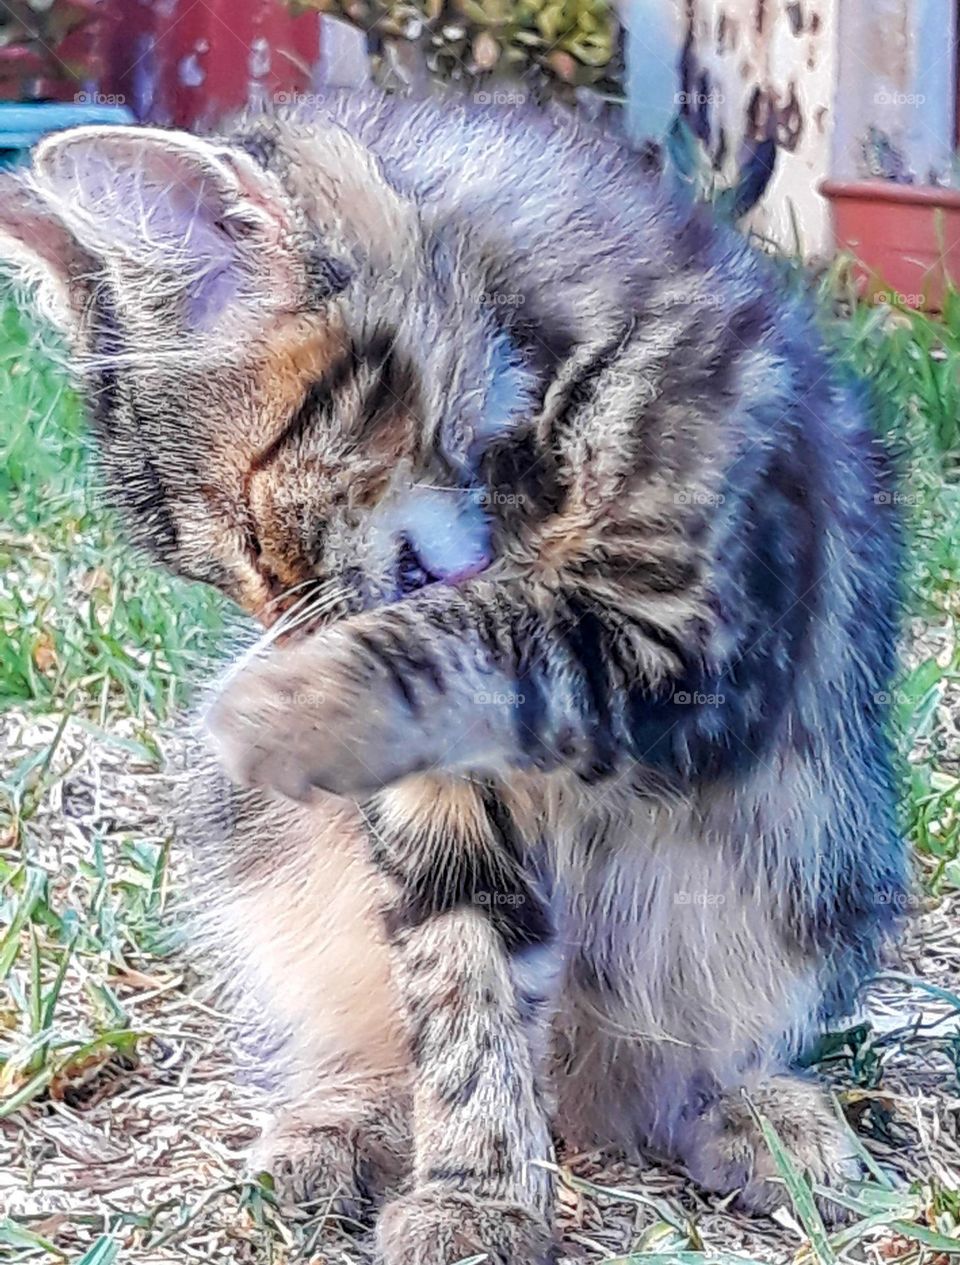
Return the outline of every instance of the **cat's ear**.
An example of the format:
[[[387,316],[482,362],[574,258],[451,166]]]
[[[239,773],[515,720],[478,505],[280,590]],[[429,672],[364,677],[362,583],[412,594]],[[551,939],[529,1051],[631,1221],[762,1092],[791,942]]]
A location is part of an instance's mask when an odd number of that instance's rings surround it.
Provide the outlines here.
[[[0,266],[33,291],[34,302],[44,315],[63,333],[70,337],[76,330],[85,296],[87,283],[94,270],[94,263],[70,232],[62,220],[19,173],[0,172]]]
[[[273,313],[298,310],[307,300],[325,297],[307,292],[317,273],[305,269],[302,227],[278,180],[243,153],[216,141],[158,129],[117,127],[82,127],[48,137],[36,150],[31,174],[36,189],[84,249],[107,262],[124,298],[152,306],[173,299],[187,327],[197,331],[263,319]]]

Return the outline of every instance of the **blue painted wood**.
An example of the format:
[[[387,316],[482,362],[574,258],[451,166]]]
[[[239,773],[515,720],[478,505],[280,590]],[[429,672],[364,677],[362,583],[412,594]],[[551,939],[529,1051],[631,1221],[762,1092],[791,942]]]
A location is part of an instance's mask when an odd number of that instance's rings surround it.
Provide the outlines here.
[[[123,105],[78,103],[63,104],[55,103],[21,104],[0,103],[0,151],[15,152],[27,150],[42,137],[52,132],[85,124],[128,124],[136,122],[132,112]]]
[[[662,0],[626,0],[621,6],[621,16],[625,26],[626,59],[627,127],[632,139],[638,143],[648,140],[663,142],[678,110],[679,64],[682,44],[681,5],[666,3]]]

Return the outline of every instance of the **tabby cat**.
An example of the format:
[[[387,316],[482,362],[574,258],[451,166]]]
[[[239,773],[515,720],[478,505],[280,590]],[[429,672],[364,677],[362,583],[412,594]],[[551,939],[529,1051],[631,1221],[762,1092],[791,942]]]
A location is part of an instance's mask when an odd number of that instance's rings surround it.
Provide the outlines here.
[[[764,1113],[815,1180],[840,1183],[855,1169],[823,1089],[793,1069],[825,1019],[845,1013],[895,927],[907,879],[883,712],[895,659],[897,534],[889,463],[871,434],[861,390],[830,365],[805,304],[782,294],[772,267],[705,211],[671,201],[619,144],[558,116],[389,99],[371,92],[332,94],[286,114],[253,118],[212,139],[155,129],[81,128],[45,140],[27,174],[2,177],[2,248],[65,331],[89,405],[107,487],[137,540],[168,568],[219,587],[269,629],[218,685],[203,718],[210,751],[193,769],[194,803],[183,835],[208,883],[212,927],[284,1104],[253,1158],[295,1198],[337,1198],[343,1212],[377,1216],[377,1251],[385,1265],[447,1265],[483,1251],[494,1265],[533,1265],[552,1257],[553,1142],[666,1156],[698,1183],[764,1213],[784,1198],[754,1113]]]

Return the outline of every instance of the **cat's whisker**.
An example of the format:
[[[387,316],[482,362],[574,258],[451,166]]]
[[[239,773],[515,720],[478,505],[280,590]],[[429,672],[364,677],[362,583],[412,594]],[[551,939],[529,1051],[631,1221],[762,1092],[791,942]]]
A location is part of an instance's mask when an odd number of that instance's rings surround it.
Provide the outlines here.
[[[302,581],[285,589],[282,593],[271,599],[266,603],[264,609],[268,609],[275,606],[280,603],[285,601],[294,593],[302,590],[306,588],[320,588],[324,582],[319,580],[315,577],[310,577]]]
[[[311,590],[284,612],[269,631],[273,635],[272,640],[288,635],[297,629],[328,615],[339,607],[346,607],[349,597],[349,591],[338,582],[334,581]]]
[[[288,619],[301,609],[310,600],[311,594],[307,592],[271,626],[265,629],[261,635],[242,653],[226,674],[223,681],[224,687],[248,666],[272,646],[289,630]]]
[[[280,636],[288,636],[297,630],[325,619],[342,605],[339,601],[319,606],[309,607],[298,613],[295,618],[278,625]]]

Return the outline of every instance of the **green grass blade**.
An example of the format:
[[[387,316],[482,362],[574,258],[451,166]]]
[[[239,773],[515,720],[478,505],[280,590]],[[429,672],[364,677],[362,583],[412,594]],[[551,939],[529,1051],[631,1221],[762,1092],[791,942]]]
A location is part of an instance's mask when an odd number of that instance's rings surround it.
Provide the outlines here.
[[[42,988],[41,959],[39,941],[35,924],[31,925],[29,942],[30,950],[30,979],[29,1012],[30,1034],[35,1035],[43,1029],[42,1019],[43,1007]]]
[[[892,971],[885,971],[873,977],[874,980],[882,982],[887,981],[902,984],[926,993],[931,996],[948,1003],[958,1011],[960,1011],[960,995],[929,982],[902,972]]]
[[[117,1259],[121,1245],[114,1239],[109,1236],[101,1236],[88,1251],[74,1261],[71,1265],[112,1265]]]
[[[42,1250],[59,1259],[64,1259],[64,1254],[58,1250],[56,1246],[47,1239],[24,1228],[9,1218],[2,1218],[0,1222],[0,1243],[8,1246]]]
[[[836,1265],[837,1260],[815,1201],[813,1192],[787,1152],[771,1123],[764,1115],[755,1112],[756,1118],[792,1201],[798,1217],[809,1238],[815,1255],[820,1265]]]
[[[917,1224],[898,1220],[891,1223],[891,1227],[894,1231],[904,1237],[920,1243],[935,1250],[953,1255],[960,1256],[960,1241],[955,1237],[951,1237]]]
[[[34,867],[27,867],[25,887],[9,927],[0,940],[0,981],[6,979],[19,953],[20,947],[20,936],[43,892],[46,884],[46,873]]]
[[[880,1186],[887,1190],[893,1191],[895,1187],[894,1181],[870,1153],[856,1133],[851,1127],[835,1094],[832,1098],[832,1104],[839,1123],[854,1152]]]
[[[74,929],[63,948],[62,958],[55,977],[45,997],[41,1025],[41,1029],[47,1029],[51,1027],[60,993],[74,952],[79,932]]]
[[[0,1101],[0,1119],[8,1118],[43,1092],[54,1078],[55,1069],[49,1065],[42,1069],[27,1081],[14,1093]]]

